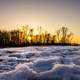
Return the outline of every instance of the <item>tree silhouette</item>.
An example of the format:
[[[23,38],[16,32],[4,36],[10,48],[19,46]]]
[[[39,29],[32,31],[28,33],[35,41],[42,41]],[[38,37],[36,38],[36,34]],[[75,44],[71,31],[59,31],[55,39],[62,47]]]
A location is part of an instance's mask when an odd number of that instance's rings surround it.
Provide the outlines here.
[[[0,45],[7,46],[10,40],[10,36],[8,32],[6,31],[0,31]]]
[[[20,46],[35,45],[49,45],[56,44],[54,45],[61,44],[62,45],[71,44],[73,37],[73,33],[66,27],[62,27],[58,30],[57,30],[55,35],[50,34],[48,31],[43,32],[43,30],[41,26],[38,28],[38,34],[35,35],[33,34],[35,30],[32,28],[31,29],[28,25],[26,26],[22,26],[22,27],[21,31],[20,29],[8,31],[1,31],[0,29],[0,47],[3,46],[1,47],[12,46]]]
[[[29,35],[28,35],[30,38],[30,44],[34,43],[33,42],[33,33],[34,29],[30,29],[29,31]]]
[[[57,29],[57,33],[56,36],[59,43],[64,43],[62,44],[67,43],[71,43],[71,38],[73,34],[72,31],[71,33],[67,27],[63,27],[61,28],[58,30]]]

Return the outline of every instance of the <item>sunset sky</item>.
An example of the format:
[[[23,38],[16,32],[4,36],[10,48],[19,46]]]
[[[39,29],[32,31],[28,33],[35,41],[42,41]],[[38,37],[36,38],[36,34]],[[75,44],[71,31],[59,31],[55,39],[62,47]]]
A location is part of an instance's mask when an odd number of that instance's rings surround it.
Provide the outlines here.
[[[30,25],[31,27],[38,28],[36,27],[41,26],[45,29],[52,33],[54,32],[61,27],[64,26],[68,27],[75,35],[76,37],[80,38],[80,0],[0,0],[0,29],[5,29],[10,30],[18,27],[24,25]]]

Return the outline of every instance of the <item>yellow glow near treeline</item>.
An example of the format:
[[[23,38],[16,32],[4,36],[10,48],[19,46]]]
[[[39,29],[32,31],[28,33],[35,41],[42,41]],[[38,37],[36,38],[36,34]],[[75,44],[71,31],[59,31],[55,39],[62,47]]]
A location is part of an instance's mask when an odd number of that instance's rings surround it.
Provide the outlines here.
[[[61,27],[65,26],[71,29],[71,30],[75,35],[75,37],[79,38],[74,41],[80,43],[80,34],[79,36],[80,32],[80,0],[22,0],[24,1],[20,0],[0,0],[0,29],[4,30],[2,29],[10,30],[18,28],[21,26],[27,25],[31,25],[34,26],[34,29],[38,29],[36,28],[40,26],[41,26],[46,30],[53,34]],[[36,30],[34,34],[38,34],[37,30]]]

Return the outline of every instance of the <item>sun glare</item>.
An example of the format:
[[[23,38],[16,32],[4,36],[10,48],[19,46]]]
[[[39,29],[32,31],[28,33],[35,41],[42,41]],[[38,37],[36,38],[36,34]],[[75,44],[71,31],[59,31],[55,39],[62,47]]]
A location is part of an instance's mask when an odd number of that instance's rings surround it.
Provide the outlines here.
[[[29,42],[31,39],[31,37],[29,35],[28,38]]]

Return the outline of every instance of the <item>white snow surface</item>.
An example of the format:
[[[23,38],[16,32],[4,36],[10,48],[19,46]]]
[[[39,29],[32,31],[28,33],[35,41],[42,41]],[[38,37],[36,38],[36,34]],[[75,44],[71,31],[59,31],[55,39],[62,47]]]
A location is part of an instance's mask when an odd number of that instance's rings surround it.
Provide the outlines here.
[[[10,48],[4,48],[0,49],[0,80],[80,80],[80,46],[31,46],[29,47]]]

